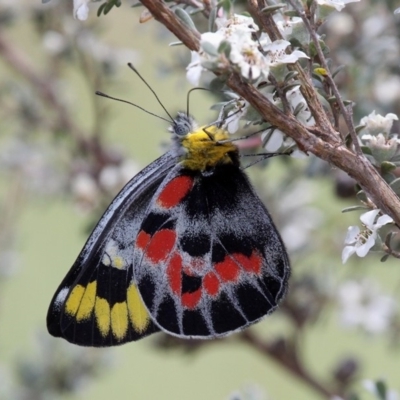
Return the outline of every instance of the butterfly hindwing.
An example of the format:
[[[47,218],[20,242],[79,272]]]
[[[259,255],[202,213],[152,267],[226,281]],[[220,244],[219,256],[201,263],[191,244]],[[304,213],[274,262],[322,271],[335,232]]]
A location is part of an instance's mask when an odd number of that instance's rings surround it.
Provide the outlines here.
[[[73,343],[86,346],[112,346],[141,338],[159,330],[152,321],[143,303],[133,276],[133,268],[132,264],[135,238],[153,196],[169,171],[176,163],[175,157],[170,153],[166,153],[143,170],[131,180],[114,200],[97,225],[71,269],[55,293],[48,312],[47,321],[48,330],[54,336],[62,337]]]
[[[225,335],[254,323],[273,311],[285,293],[289,274],[289,261],[282,241],[266,209],[254,192],[245,174],[234,164],[223,164],[205,172],[188,170],[179,165],[172,170],[156,193],[146,216],[142,223],[136,242],[134,258],[134,272],[142,298],[154,321],[162,329],[171,334],[181,337],[212,338]]]

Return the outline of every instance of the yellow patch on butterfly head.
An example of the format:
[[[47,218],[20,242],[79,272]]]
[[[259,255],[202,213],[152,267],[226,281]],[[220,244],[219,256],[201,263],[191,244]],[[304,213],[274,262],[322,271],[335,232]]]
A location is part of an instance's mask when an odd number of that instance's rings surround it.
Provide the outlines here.
[[[76,320],[79,322],[85,320],[89,318],[92,312],[95,305],[97,282],[93,281],[94,282],[89,283],[86,288],[84,293],[81,299],[78,310],[76,314]]]
[[[107,300],[99,297],[97,295],[96,299],[95,308],[95,315],[97,323],[98,328],[102,336],[105,337],[109,334],[110,326],[111,321],[110,306]]]
[[[226,130],[221,129],[214,125],[215,126],[203,127],[187,134],[182,140],[182,145],[186,150],[186,154],[182,162],[184,166],[189,169],[203,171],[218,164],[227,164],[232,163],[232,159],[229,153],[237,153],[238,151],[236,146],[230,142],[223,142],[230,138]]]
[[[127,291],[127,301],[129,316],[131,322],[134,329],[137,333],[143,333],[147,328],[150,322],[150,318],[148,312],[143,303],[136,285],[131,284]]]
[[[111,310],[111,327],[113,335],[117,340],[122,340],[126,336],[128,329],[128,313],[127,306],[126,302],[122,302],[118,303],[115,303]]]

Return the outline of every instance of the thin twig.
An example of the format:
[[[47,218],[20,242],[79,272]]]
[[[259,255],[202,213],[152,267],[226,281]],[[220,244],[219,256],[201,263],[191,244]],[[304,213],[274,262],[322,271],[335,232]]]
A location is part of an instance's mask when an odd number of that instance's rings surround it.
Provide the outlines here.
[[[346,172],[360,184],[378,208],[393,218],[396,224],[400,227],[400,200],[371,164],[364,158],[358,157],[344,146],[332,126],[323,119],[321,124],[309,130],[293,117],[287,116],[260,93],[255,87],[244,81],[239,74],[232,72],[226,83],[234,91],[249,102],[266,120],[295,140],[299,147],[303,151],[312,153]],[[171,12],[162,0],[140,0],[146,7],[157,15],[157,19],[171,31],[190,49],[195,51],[199,50],[199,35],[188,28]],[[310,90],[310,98],[315,91],[307,84],[306,90]],[[307,82],[308,76],[301,70]]]
[[[302,19],[313,41],[315,47],[318,53],[319,61],[326,72],[325,80],[327,79],[333,91],[335,97],[347,126],[352,139],[357,156],[364,157],[359,143],[358,138],[353,122],[352,114],[352,110],[345,106],[335,82],[332,76],[328,65],[319,42],[315,29],[311,26],[310,22],[307,17],[305,11],[300,7],[292,0],[288,0],[288,2],[297,12]]]
[[[288,371],[302,381],[306,383],[316,391],[328,399],[330,399],[335,395],[339,395],[339,393],[335,393],[328,389],[314,378],[305,368],[300,362],[297,352],[297,350],[293,342],[268,343],[262,340],[255,334],[251,330],[247,329],[236,336],[244,342],[250,345],[255,350],[260,353],[273,359],[274,360]]]

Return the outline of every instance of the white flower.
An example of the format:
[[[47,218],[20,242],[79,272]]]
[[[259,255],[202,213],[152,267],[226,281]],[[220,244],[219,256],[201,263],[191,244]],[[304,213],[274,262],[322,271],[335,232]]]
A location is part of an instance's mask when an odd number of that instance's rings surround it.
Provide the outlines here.
[[[218,31],[223,32],[227,36],[239,33],[239,34],[250,34],[259,30],[258,26],[254,22],[253,18],[237,14],[234,14],[233,17],[228,19],[224,17],[216,19],[216,24],[218,28]]]
[[[192,53],[192,58],[190,63],[187,68],[187,78],[191,83],[198,84],[201,74],[205,69],[205,64],[207,69],[217,69],[221,70],[228,69],[233,66],[235,69],[239,70],[241,75],[248,80],[255,81],[261,78],[267,79],[269,74],[270,67],[274,67],[283,64],[294,63],[300,58],[308,57],[305,53],[296,50],[289,54],[286,53],[286,49],[290,44],[290,42],[283,40],[272,42],[266,33],[262,35],[259,41],[253,40],[252,34],[259,29],[252,18],[235,14],[231,19],[221,18],[217,18],[216,23],[219,28],[216,32],[207,32],[201,35],[200,45],[201,49],[198,53]],[[225,48],[230,51],[221,51],[220,47],[225,41],[227,45]],[[260,44],[262,48],[260,52]]]
[[[73,14],[74,12],[74,17],[80,20],[86,20],[88,16],[89,10],[88,4],[91,0],[74,0],[74,7]]]
[[[369,333],[376,334],[385,332],[390,326],[392,320],[396,312],[396,301],[391,297],[381,293],[374,282],[366,280],[359,281],[349,280],[341,285],[337,293],[340,310],[340,315],[341,323],[348,327],[360,327]]]
[[[242,76],[250,80],[257,80],[261,76],[267,78],[269,73],[269,67],[263,54],[258,49],[258,43],[254,42],[250,37],[242,36],[240,40],[235,42],[232,47],[229,58],[232,64],[236,65],[240,70]]]
[[[385,137],[389,134],[393,124],[393,120],[398,120],[398,118],[395,114],[391,113],[386,114],[386,117],[379,114],[375,114],[375,110],[370,114],[362,118],[360,122],[361,125],[365,125],[365,130],[371,135],[377,135],[380,133],[386,134]]]
[[[290,44],[290,42],[283,40],[277,40],[271,43],[268,37],[263,36],[260,41],[264,51],[266,54],[265,58],[267,63],[271,66],[276,66],[282,64],[294,63],[300,58],[309,58],[304,52],[297,50],[292,51],[291,53],[287,54],[285,50]]]
[[[355,2],[359,2],[361,0],[317,0],[317,2],[319,5],[323,5],[328,6],[334,8],[338,11],[340,11],[344,8],[346,4]]]
[[[291,38],[293,35],[294,31],[296,32],[300,29],[304,29],[304,24],[302,19],[299,17],[287,17],[282,15],[284,14],[276,13],[273,17],[276,23],[278,28],[282,35],[285,39]]]
[[[342,260],[343,264],[347,262],[348,258],[355,253],[360,257],[364,257],[374,245],[377,237],[377,233],[380,228],[385,225],[394,221],[389,215],[382,215],[375,221],[376,218],[380,212],[379,208],[365,213],[360,216],[360,219],[365,228],[362,232],[358,226],[349,226],[345,241],[346,246],[345,246],[342,252]]]
[[[278,129],[274,129],[272,133],[273,134],[270,134],[270,130],[268,130],[262,133],[261,136],[263,140],[266,139],[267,135],[270,135],[267,142],[264,147],[267,152],[271,152],[272,153],[278,151],[283,145],[286,138],[286,136],[283,132]]]
[[[315,121],[310,111],[306,101],[303,96],[300,90],[300,86],[297,86],[287,92],[286,95],[287,101],[288,99],[290,106],[291,104],[292,111],[295,111],[301,104],[302,106],[301,110],[297,112],[296,117],[301,123],[307,126],[311,126],[315,125]]]
[[[187,67],[186,70],[186,76],[188,80],[192,85],[197,86],[199,85],[201,74],[205,69],[202,67],[201,62],[201,57],[199,53],[192,50],[191,55],[191,61]]]
[[[400,142],[397,135],[392,135],[391,139],[387,139],[382,133],[377,134],[376,136],[368,134],[362,135],[361,139],[368,145],[371,151],[372,155],[379,164],[384,161],[389,160],[396,154],[398,146]]]
[[[204,47],[206,43],[211,44],[216,50],[224,39],[227,39],[227,36],[225,35],[220,31],[215,31],[217,32],[206,32],[201,35],[201,39],[200,44],[201,47]]]
[[[233,134],[234,133],[239,129],[239,124],[242,117],[246,114],[248,110],[249,104],[246,100],[238,99],[234,101],[236,101],[236,105],[234,109],[230,110],[224,120],[224,125],[229,133]]]

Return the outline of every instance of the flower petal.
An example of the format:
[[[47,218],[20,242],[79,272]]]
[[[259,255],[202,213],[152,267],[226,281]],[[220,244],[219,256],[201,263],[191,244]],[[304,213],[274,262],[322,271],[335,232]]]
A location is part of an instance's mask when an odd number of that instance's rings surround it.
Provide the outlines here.
[[[354,244],[357,240],[357,238],[360,232],[360,228],[357,226],[350,226],[347,231],[346,237],[344,243],[350,245],[350,244]]]
[[[380,216],[377,221],[375,225],[375,229],[377,229],[389,223],[393,223],[394,222],[392,218],[388,215],[385,214],[385,215]]]
[[[372,230],[374,230],[374,222],[376,218],[380,211],[379,209],[376,209],[369,211],[361,215],[360,218],[361,222],[367,227]]]
[[[356,250],[355,246],[346,246],[343,248],[342,255],[342,263],[345,264],[350,256],[356,252]]]
[[[373,235],[370,235],[365,243],[360,246],[356,247],[356,254],[360,257],[365,257],[368,253],[370,249],[374,246],[375,242],[376,234],[371,234]]]

